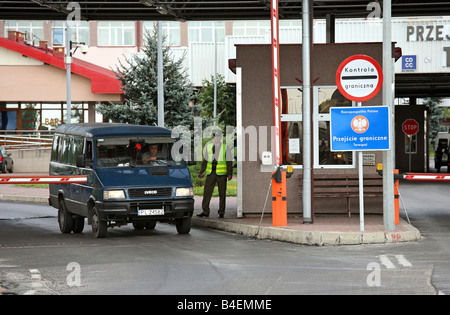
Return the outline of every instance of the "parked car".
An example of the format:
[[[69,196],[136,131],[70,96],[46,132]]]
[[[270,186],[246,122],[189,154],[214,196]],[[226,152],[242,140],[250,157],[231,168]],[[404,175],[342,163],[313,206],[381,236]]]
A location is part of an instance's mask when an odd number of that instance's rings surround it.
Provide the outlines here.
[[[13,173],[13,169],[14,165],[13,159],[11,157],[11,153],[7,153],[5,148],[2,146],[0,146],[0,170],[2,173],[6,173],[7,170],[9,173]]]

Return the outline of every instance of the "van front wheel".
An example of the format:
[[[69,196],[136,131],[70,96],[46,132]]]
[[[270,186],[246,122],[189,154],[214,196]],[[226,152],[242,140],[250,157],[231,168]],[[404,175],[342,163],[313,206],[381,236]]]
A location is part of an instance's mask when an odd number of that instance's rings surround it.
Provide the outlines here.
[[[58,221],[60,229],[61,232],[65,234],[70,233],[71,233],[72,230],[74,226],[74,223],[73,218],[71,213],[69,213],[65,205],[64,200],[60,199],[59,201],[58,216]]]
[[[102,238],[106,237],[107,231],[107,222],[105,221],[101,221],[99,218],[98,211],[95,206],[93,209],[92,224],[92,231],[94,232],[94,236],[97,238]]]
[[[190,232],[191,226],[191,218],[189,217],[190,218],[177,219],[176,222],[176,228],[178,233],[181,234],[187,234]]]

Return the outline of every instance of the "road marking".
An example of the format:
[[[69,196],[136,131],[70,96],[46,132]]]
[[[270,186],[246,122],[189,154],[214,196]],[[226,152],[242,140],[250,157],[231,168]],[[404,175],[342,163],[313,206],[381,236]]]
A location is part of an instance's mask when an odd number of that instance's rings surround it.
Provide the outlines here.
[[[403,256],[405,255],[395,255],[396,258],[399,264],[403,265],[405,267],[412,267],[412,264]]]
[[[38,269],[31,269],[29,270],[31,274],[31,278],[37,280],[41,280],[41,275]]]
[[[33,280],[38,280],[33,282],[29,285],[33,288],[39,288],[43,286],[41,282],[41,275],[39,270],[37,269],[29,269],[29,271]],[[37,290],[28,290],[23,294],[26,295],[35,295],[37,292]],[[37,282],[38,281],[40,282]]]
[[[6,259],[0,259],[0,268],[13,268],[17,267],[16,265],[4,264],[5,261],[7,264],[8,260]]]
[[[388,269],[393,269],[397,268],[396,266],[387,255],[379,255],[379,258],[382,264]],[[398,264],[404,267],[411,267],[413,266],[412,263],[407,260],[404,256],[405,255],[393,255],[396,259]]]
[[[388,269],[395,269],[396,267],[386,255],[380,255],[379,258],[382,264]]]

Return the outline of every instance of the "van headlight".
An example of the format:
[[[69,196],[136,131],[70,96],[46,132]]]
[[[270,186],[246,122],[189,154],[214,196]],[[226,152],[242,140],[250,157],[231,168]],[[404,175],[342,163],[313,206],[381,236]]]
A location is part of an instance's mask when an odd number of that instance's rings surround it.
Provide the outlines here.
[[[187,187],[189,188],[177,188],[176,191],[176,197],[190,197],[194,195],[193,192],[193,188],[191,187]]]
[[[111,190],[109,191],[104,191],[104,200],[115,199],[125,199],[125,197],[124,190]]]

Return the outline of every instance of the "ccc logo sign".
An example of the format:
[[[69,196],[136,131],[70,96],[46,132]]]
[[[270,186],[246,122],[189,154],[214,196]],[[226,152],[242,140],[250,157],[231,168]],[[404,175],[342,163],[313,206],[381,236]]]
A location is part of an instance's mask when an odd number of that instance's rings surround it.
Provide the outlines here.
[[[403,56],[403,60],[402,65],[403,70],[415,70],[416,68],[416,56]]]

